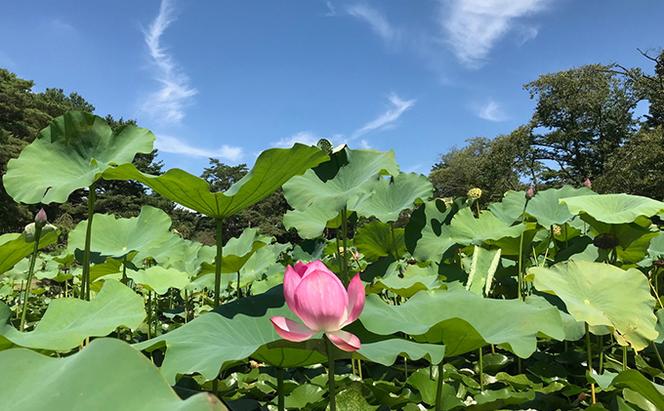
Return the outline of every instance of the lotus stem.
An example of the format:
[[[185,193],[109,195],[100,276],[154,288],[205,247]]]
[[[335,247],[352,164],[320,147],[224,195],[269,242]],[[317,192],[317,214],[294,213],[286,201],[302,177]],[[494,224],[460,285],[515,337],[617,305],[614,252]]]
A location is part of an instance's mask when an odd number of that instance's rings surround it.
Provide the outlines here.
[[[479,357],[479,376],[480,388],[480,392],[484,392],[483,370],[483,358],[482,347],[480,347],[478,351]]]
[[[591,347],[589,327],[588,323],[585,323],[585,339],[587,354],[587,365],[589,374],[592,374],[592,352]],[[592,404],[596,404],[595,386],[594,382],[591,382],[591,394]]]
[[[333,353],[334,348],[332,344],[328,338],[324,337],[325,341],[328,360],[328,387],[329,407],[329,411],[336,411],[336,399],[335,376],[335,363]]]
[[[96,197],[96,188],[94,183],[89,188],[87,203],[87,221],[85,242],[83,258],[83,266],[81,288],[81,297],[88,301],[90,300],[90,255],[92,231],[92,227]]]
[[[659,364],[661,369],[664,370],[664,362],[656,344],[653,340],[651,343],[651,344],[654,351],[658,360]]]
[[[127,261],[126,254],[123,258],[122,265],[122,280],[121,282],[126,285],[128,284],[128,279],[126,273],[126,265]]]
[[[622,370],[625,371],[627,370],[627,346],[622,346]]]
[[[151,338],[152,316],[152,295],[151,291],[148,291],[147,306],[147,338],[149,339]]]
[[[35,224],[34,242],[34,246],[32,256],[31,254],[29,269],[26,283],[24,293],[23,303],[21,313],[20,326],[19,330],[24,331],[25,329],[26,318],[28,307],[29,298],[31,291],[31,284],[33,279],[36,260],[39,250],[39,243],[42,230],[42,225],[38,224]]]
[[[237,292],[236,290],[237,295],[237,299],[241,298],[241,288],[240,284],[241,276],[239,269],[237,272]]]
[[[438,411],[443,411],[443,390],[444,378],[443,363],[442,361],[437,366],[438,370],[438,374],[436,391],[435,410]]]
[[[221,272],[222,265],[223,251],[223,220],[217,217],[216,222],[216,253],[215,276],[214,303],[215,308],[220,305]]]
[[[349,275],[348,258],[349,251],[348,248],[348,220],[347,209],[348,208],[344,207],[341,212],[342,222],[343,244],[343,250],[344,248],[343,257],[343,264],[342,266],[343,270],[344,280],[347,284],[350,279]]]
[[[278,406],[278,411],[284,411],[285,409],[284,383],[284,369],[278,366],[277,371],[277,384]]]

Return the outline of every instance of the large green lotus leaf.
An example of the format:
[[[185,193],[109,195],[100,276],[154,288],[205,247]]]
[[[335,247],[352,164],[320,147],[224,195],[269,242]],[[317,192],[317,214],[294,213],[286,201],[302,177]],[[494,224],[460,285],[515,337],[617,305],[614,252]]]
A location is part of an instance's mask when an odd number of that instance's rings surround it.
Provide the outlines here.
[[[520,224],[512,226],[507,224],[499,219],[490,212],[485,210],[481,212],[479,218],[475,218],[470,208],[464,208],[457,213],[453,218],[449,226],[443,228],[441,236],[443,237],[447,236],[453,239],[455,243],[466,245],[479,245],[484,242],[491,241],[498,241],[504,238],[514,238],[519,237],[525,228],[525,224]]]
[[[526,195],[524,191],[516,191],[510,190],[505,193],[501,202],[491,203],[488,208],[498,219],[509,225],[510,225],[521,219],[526,205]]]
[[[418,343],[413,341],[395,338],[374,342],[366,343],[362,343],[361,348],[357,352],[369,361],[381,364],[386,366],[390,366],[394,364],[398,356],[406,356],[412,360],[418,360],[424,358],[431,364],[437,364],[441,362],[445,354],[445,346],[437,344]]]
[[[60,272],[59,267],[59,263],[50,256],[46,254],[41,254],[36,258],[34,273],[35,278],[40,279],[58,279]],[[14,280],[15,281],[19,280],[22,281],[26,280],[28,274],[30,262],[30,257],[23,259],[19,262],[10,270],[5,273],[5,276]]]
[[[655,237],[651,239],[647,249],[647,257],[643,261],[639,263],[640,266],[647,267],[653,264],[653,262],[657,260],[664,259],[664,232],[660,231]]]
[[[155,137],[149,130],[129,125],[123,128],[115,135],[103,118],[88,113],[78,112],[70,112],[56,118],[49,126],[42,130],[35,140],[23,150],[18,158],[10,160],[7,165],[7,172],[3,178],[6,191],[15,201],[29,204],[42,203],[64,203],[73,191],[91,186],[106,170],[115,165],[131,163],[137,153],[151,153]]]
[[[246,228],[239,237],[232,237],[223,247],[222,265],[221,269],[222,273],[235,273],[241,269],[243,265],[247,262],[254,252],[272,241],[271,237],[260,234],[257,228]],[[214,272],[215,269],[214,260],[216,260],[216,248],[213,260],[209,262],[203,262],[202,273]]]
[[[257,281],[260,281],[264,276],[268,278],[277,275],[276,282],[269,287],[270,288],[283,282],[283,277],[284,267],[278,260],[281,254],[289,248],[291,244],[274,243],[261,247],[249,257],[239,270],[240,278],[240,287],[245,287]],[[192,282],[190,288],[195,290],[212,289],[214,285],[214,273],[207,273],[202,275]],[[222,273],[222,284],[233,283],[233,287],[237,287],[237,273]]]
[[[647,197],[625,194],[616,194],[588,195],[561,199],[560,202],[566,204],[572,214],[579,215],[587,215],[600,222],[610,224],[625,224],[635,222],[640,217],[649,217],[656,215],[664,210],[664,202],[658,201]]]
[[[418,341],[432,343],[445,343],[447,356],[459,355],[478,348],[486,344],[502,344],[508,347],[517,355],[524,358],[535,352],[538,332],[559,340],[565,336],[560,315],[554,307],[543,308],[530,305],[518,300],[503,300],[483,298],[461,287],[455,287],[449,290],[421,291],[403,304],[396,306],[386,303],[375,295],[368,295],[364,310],[360,317],[361,322],[367,330],[380,335],[389,335],[399,332],[403,332],[415,336]]]
[[[531,268],[528,272],[534,276],[533,283],[538,290],[556,295],[565,303],[567,310],[576,320],[585,322],[592,326],[605,326],[615,329],[614,336],[623,345],[629,344],[639,352],[658,336],[656,325],[657,319],[653,312],[656,300],[651,296],[647,279],[641,272],[633,268],[626,270],[607,264],[583,261],[573,261],[554,265],[549,268],[539,267]]]
[[[606,372],[601,375],[593,374],[592,378],[598,382],[603,388],[611,385],[617,388],[626,388],[637,392],[653,405],[658,410],[664,409],[664,387],[651,382],[637,370],[625,370],[618,374]]]
[[[201,270],[201,266],[205,263],[211,264],[216,259],[216,251],[215,247],[208,246],[198,242],[180,238],[178,235],[173,235],[170,239],[153,252],[153,258],[162,266],[166,268],[173,268],[188,273],[190,277],[197,275]]]
[[[222,368],[237,361],[246,359],[264,345],[281,339],[274,330],[270,317],[277,315],[282,315],[295,320],[294,316],[285,306],[281,287],[276,287],[269,292],[258,296],[246,297],[218,307],[218,311],[205,314],[168,333],[135,345],[139,349],[153,350],[165,346],[166,350],[165,357],[161,367],[161,373],[171,385],[175,383],[177,375],[182,374],[200,373],[207,380],[213,380]]]
[[[157,411],[169,410],[178,411],[221,411],[226,409],[213,395],[201,393],[182,401],[163,379],[150,360],[127,344],[117,339],[96,339],[80,352],[65,358],[49,357],[27,349],[18,348],[0,352],[0,378],[3,382],[0,386],[0,395],[3,404],[13,409],[25,411],[40,411],[46,409],[56,411],[109,411],[124,410]]]
[[[134,283],[146,286],[160,295],[164,295],[171,288],[175,288],[182,291],[190,282],[188,274],[173,268],[164,268],[160,266],[153,266],[143,270],[136,271],[130,270],[127,271],[127,276],[132,279]]]
[[[317,148],[297,143],[290,149],[273,148],[262,152],[257,159],[251,171],[224,192],[211,192],[209,184],[204,180],[180,169],[171,169],[159,177],[142,173],[132,165],[128,164],[107,170],[104,174],[104,179],[117,180],[137,180],[161,195],[186,207],[210,217],[222,219],[234,215],[270,195],[292,177],[300,174],[326,160],[329,157]]]
[[[442,287],[443,283],[440,279],[437,269],[434,265],[423,267],[416,265],[407,265],[402,269],[397,268],[398,263],[394,263],[389,266],[385,276],[374,279],[374,284],[367,288],[372,292],[379,292],[384,289],[389,290],[398,295],[408,298],[420,291],[437,289]]]
[[[8,317],[1,318],[3,326],[0,330],[0,339],[5,339],[16,345],[29,348],[59,351],[68,351],[76,347],[87,337],[95,337],[106,336],[120,326],[124,326],[133,329],[137,328],[142,322],[146,315],[142,298],[129,288],[114,280],[107,280],[101,290],[93,300],[87,301],[74,298],[66,298],[56,299],[51,302],[43,317],[35,327],[33,331],[27,332],[20,332],[7,323]]]
[[[381,179],[374,185],[372,194],[367,198],[355,197],[356,203],[349,204],[349,209],[356,211],[361,216],[369,218],[374,217],[384,223],[393,222],[398,219],[401,211],[411,208],[418,201],[426,200],[431,197],[433,190],[433,185],[425,176],[414,173],[401,173],[390,179]]]
[[[325,347],[321,339],[313,339],[305,342],[295,343],[284,340],[279,340],[262,345],[258,350],[250,356],[256,360],[277,367],[288,368],[304,367],[316,364],[326,363],[327,359],[325,355]]]
[[[442,237],[441,234],[444,224],[450,217],[453,208],[447,208],[442,200],[438,199],[426,202],[415,210],[412,214],[409,222],[405,229],[405,242],[407,248],[415,258],[421,261],[432,260],[439,261],[443,253],[448,249],[455,244],[454,240],[448,237]]]
[[[95,214],[92,226],[91,251],[100,253],[101,255],[119,258],[123,257],[134,251],[138,251],[142,258],[151,257],[152,249],[156,251],[173,235],[170,231],[171,219],[164,211],[150,206],[143,206],[138,217],[122,218],[117,218],[113,215],[103,214]],[[84,246],[88,221],[84,219],[70,232],[68,248],[72,253],[77,249],[83,250]]]
[[[486,249],[475,245],[472,257],[466,289],[480,295],[488,295],[491,288],[494,275],[500,262],[501,253],[501,249]]]
[[[358,199],[369,197],[378,183],[378,176],[382,174],[396,175],[399,171],[392,151],[386,152],[381,152],[370,150],[345,150],[348,162],[345,166],[341,167],[333,178],[323,181],[313,170],[309,170],[301,176],[292,177],[283,187],[285,197],[294,210],[288,211],[284,217],[284,225],[289,229],[295,227],[302,238],[313,238],[321,235],[327,223],[336,217],[341,210],[345,207],[352,211],[351,206],[359,204]]]
[[[34,240],[29,240],[24,233],[9,233],[0,235],[0,274],[9,270],[26,257],[32,254],[34,247]],[[40,236],[39,247],[41,249],[49,246],[55,243],[58,238],[59,231],[46,231]]]
[[[566,185],[558,189],[549,189],[538,192],[528,203],[527,209],[527,213],[536,219],[538,223],[544,227],[548,228],[554,225],[563,225],[574,217],[568,208],[566,204],[559,202],[563,198],[570,198],[580,196],[591,196],[596,194],[593,191],[585,187],[580,188],[576,188]]]
[[[379,221],[373,221],[359,228],[356,233],[353,242],[358,251],[362,253],[368,261],[372,262],[376,261],[380,258],[390,255],[396,258],[400,258],[406,251],[404,240],[404,229],[391,227],[390,225]]]

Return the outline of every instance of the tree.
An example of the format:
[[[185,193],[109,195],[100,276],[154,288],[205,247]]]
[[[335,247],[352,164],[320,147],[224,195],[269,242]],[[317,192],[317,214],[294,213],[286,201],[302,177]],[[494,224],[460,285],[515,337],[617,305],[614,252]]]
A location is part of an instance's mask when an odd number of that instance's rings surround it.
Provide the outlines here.
[[[534,155],[545,167],[542,174],[543,182],[554,184],[568,183],[577,184],[587,177],[593,178],[603,174],[606,162],[614,151],[625,143],[636,127],[633,111],[639,99],[635,92],[632,80],[616,74],[611,66],[595,65],[589,65],[569,70],[540,76],[537,80],[524,85],[531,98],[538,100],[530,124],[532,131],[531,143]]]
[[[480,201],[484,202],[500,200],[504,192],[511,189],[518,189],[523,185],[521,178],[532,174],[528,162],[528,128],[519,128],[513,133],[493,139],[478,137],[467,140],[467,145],[460,148],[454,148],[441,156],[441,161],[434,165],[429,177],[433,184],[436,196],[443,197],[465,196],[469,189],[475,187],[482,189],[483,194]]]

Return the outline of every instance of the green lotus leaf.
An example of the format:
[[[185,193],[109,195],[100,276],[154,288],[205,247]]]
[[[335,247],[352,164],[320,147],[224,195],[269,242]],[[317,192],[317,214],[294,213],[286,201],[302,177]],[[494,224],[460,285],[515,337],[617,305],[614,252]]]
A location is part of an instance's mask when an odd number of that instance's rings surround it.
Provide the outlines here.
[[[664,387],[653,383],[637,370],[626,370],[619,373],[604,372],[603,374],[592,374],[591,378],[599,384],[603,389],[607,389],[611,386],[618,388],[626,388],[634,391],[641,395],[655,407],[654,409],[664,409]]]
[[[235,273],[241,269],[243,265],[247,262],[254,252],[272,241],[271,237],[260,234],[257,228],[248,228],[242,231],[241,236],[230,238],[223,247],[222,265],[221,269],[222,273]],[[203,262],[202,273],[214,272],[215,268],[214,263],[216,259],[216,250],[213,259],[211,262]]]
[[[188,208],[210,217],[221,219],[229,217],[258,202],[274,192],[292,177],[300,174],[326,160],[329,157],[317,148],[296,143],[291,149],[274,148],[262,152],[257,159],[251,171],[224,192],[211,192],[209,184],[204,180],[180,169],[171,169],[159,177],[143,173],[130,163],[108,170],[104,174],[104,178],[111,180],[136,180],[146,185],[159,194]]]
[[[9,270],[22,260],[32,254],[34,247],[34,240],[29,240],[24,233],[8,233],[0,235],[0,274]],[[39,248],[42,249],[54,244],[58,239],[59,231],[44,231],[40,237]]]
[[[475,218],[470,208],[464,208],[457,213],[453,218],[449,226],[443,228],[441,237],[449,237],[453,239],[455,243],[466,245],[481,245],[481,243],[489,241],[498,241],[504,238],[518,238],[525,229],[525,224],[520,224],[512,226],[505,223],[488,211],[481,211],[479,218]]]
[[[129,125],[114,134],[104,119],[88,113],[78,112],[68,112],[62,116],[55,118],[49,126],[42,130],[35,140],[23,150],[18,158],[10,160],[7,164],[7,172],[3,178],[6,191],[15,201],[29,204],[44,203],[64,203],[73,191],[91,186],[107,170],[112,166],[131,163],[137,153],[151,153],[155,137],[149,130]]]
[[[399,218],[401,211],[411,208],[416,202],[426,200],[431,197],[433,190],[433,185],[425,176],[414,173],[400,173],[394,177],[389,179],[380,179],[373,187],[373,191],[368,198],[355,197],[355,203],[348,204],[348,208],[357,212],[359,216],[368,217],[374,217],[384,223],[394,222]]]
[[[164,295],[171,288],[175,288],[182,291],[190,282],[188,274],[173,268],[164,268],[160,266],[153,266],[143,270],[134,271],[132,270],[127,270],[127,276],[132,279],[134,283],[146,286],[153,291],[160,295]]]
[[[276,315],[293,316],[284,304],[282,287],[276,287],[269,292],[258,296],[247,297],[218,307],[218,311],[205,314],[168,333],[135,345],[140,350],[147,349],[152,350],[165,346],[166,350],[165,357],[161,367],[161,373],[169,383],[174,384],[178,374],[200,373],[206,380],[213,380],[222,368],[249,357],[264,345],[281,339],[274,330],[270,318]]]
[[[658,201],[647,197],[625,194],[617,194],[588,195],[561,199],[560,202],[566,205],[572,214],[579,215],[587,215],[600,222],[608,224],[625,224],[635,222],[640,217],[650,217],[656,215],[664,210],[664,202]]]
[[[117,339],[96,339],[80,352],[65,358],[49,357],[27,349],[18,348],[0,352],[0,378],[3,382],[0,386],[0,395],[4,404],[23,411],[56,410],[81,411],[95,410],[100,411],[133,410],[152,411],[172,410],[177,411],[221,411],[226,409],[216,398],[209,394],[201,393],[183,400],[168,386],[150,360],[127,344]]]
[[[657,260],[664,259],[664,232],[660,231],[655,237],[651,239],[647,249],[647,257],[643,261],[639,263],[640,266],[647,267],[653,264],[653,262]]]
[[[427,404],[434,405],[436,401],[438,372],[436,367],[432,376],[427,369],[421,368],[411,374],[408,378],[406,382],[418,391],[423,402]],[[443,410],[447,411],[465,407],[465,404],[456,396],[456,392],[454,388],[451,384],[444,384],[442,387]],[[447,377],[448,372],[446,368],[445,373]],[[422,409],[416,406],[414,409]]]
[[[321,401],[326,393],[326,390],[317,385],[311,384],[300,384],[289,394],[284,397],[285,402],[284,405],[286,409],[302,409],[311,404]]]
[[[474,249],[466,288],[475,293],[481,295],[488,295],[492,285],[493,277],[497,269],[500,262],[501,248],[493,249],[486,249],[475,245]]]
[[[162,244],[159,248],[152,252],[154,259],[162,266],[166,268],[173,268],[187,273],[192,277],[198,274],[201,270],[204,263],[212,264],[216,257],[216,251],[215,247],[205,245],[199,242],[183,239],[174,234],[168,241]]]
[[[656,325],[657,319],[654,313],[655,299],[651,296],[647,279],[641,272],[633,268],[626,270],[607,264],[581,261],[554,264],[551,268],[535,267],[528,271],[534,276],[533,285],[539,290],[557,295],[565,304],[569,313],[578,321],[586,322],[591,326],[606,326],[614,329],[614,335],[621,345],[630,345],[639,352],[658,336]]]
[[[505,193],[501,202],[491,203],[488,207],[489,211],[500,220],[506,224],[511,225],[521,219],[526,205],[526,193],[523,191],[516,191],[510,190]]]
[[[376,261],[380,258],[390,255],[396,258],[400,258],[405,253],[404,232],[404,228],[395,228],[387,224],[377,221],[373,221],[359,228],[356,233],[353,242],[358,251],[362,253],[368,261],[372,262]]]
[[[126,256],[133,251],[138,251],[140,256],[137,261],[147,257],[151,257],[152,251],[160,249],[163,244],[170,239],[173,235],[169,230],[171,223],[170,217],[162,210],[149,206],[143,206],[138,217],[122,218],[117,218],[113,215],[103,214],[95,214],[93,218],[91,245],[91,251],[99,253],[104,256],[119,258]],[[68,250],[72,253],[77,249],[82,250],[84,246],[88,220],[83,220],[69,234]]]
[[[394,364],[398,356],[406,356],[412,360],[418,360],[424,358],[432,364],[437,364],[442,361],[445,353],[445,345],[420,343],[408,340],[400,339],[388,339],[380,341],[367,343],[363,343],[357,352],[367,360],[387,366],[390,366]]]
[[[359,204],[360,200],[369,197],[379,182],[378,177],[382,174],[396,175],[398,170],[393,151],[381,152],[370,150],[346,150],[348,163],[339,169],[334,177],[325,181],[321,180],[314,170],[309,170],[301,176],[292,177],[283,187],[285,198],[294,210],[288,211],[284,217],[284,225],[289,229],[295,227],[302,238],[313,238],[321,235],[328,221],[334,219],[343,208],[354,211],[351,207]]]
[[[78,346],[86,337],[95,337],[106,336],[120,326],[136,329],[142,322],[146,315],[142,298],[125,285],[114,280],[107,280],[101,290],[93,300],[87,301],[74,298],[66,298],[56,299],[51,302],[43,317],[35,327],[33,331],[27,332],[20,332],[6,322],[10,314],[7,306],[1,305],[0,322],[3,324],[0,329],[0,340],[8,341],[16,345],[28,348],[58,351],[68,351]]]
[[[530,356],[536,349],[538,332],[559,340],[565,336],[560,315],[554,307],[543,308],[530,305],[518,300],[504,300],[483,298],[461,287],[455,287],[449,290],[421,291],[404,303],[398,306],[388,304],[375,295],[368,295],[364,310],[360,317],[361,322],[367,330],[380,335],[390,335],[401,331],[414,336],[416,341],[445,344],[447,356],[459,355],[474,350],[487,344],[505,345],[517,355],[523,358]]]
[[[388,269],[385,275],[374,280],[374,284],[368,288],[373,292],[379,292],[380,290],[387,289],[398,295],[408,298],[420,291],[425,290],[431,290],[441,288],[443,284],[437,271],[437,267],[432,266],[421,267],[417,265],[407,265],[401,270],[396,267],[397,263],[393,263]]]
[[[441,199],[425,202],[425,203],[413,211],[409,222],[405,229],[405,241],[407,248],[415,258],[421,261],[432,260],[439,261],[443,253],[456,243],[450,236],[441,236],[442,230],[446,221],[451,218],[452,208],[448,208]]]
[[[580,188],[576,188],[566,185],[558,189],[549,189],[540,191],[528,202],[527,213],[536,219],[541,226],[548,228],[554,225],[563,225],[574,217],[575,214],[572,214],[565,203],[559,201],[564,198],[564,199],[580,196],[592,196],[596,194],[593,191],[585,187]]]

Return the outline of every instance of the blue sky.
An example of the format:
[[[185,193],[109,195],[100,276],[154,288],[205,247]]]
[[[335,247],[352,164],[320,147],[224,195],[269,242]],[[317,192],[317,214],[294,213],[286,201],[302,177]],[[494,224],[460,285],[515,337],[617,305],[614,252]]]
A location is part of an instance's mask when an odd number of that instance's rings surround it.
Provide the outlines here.
[[[212,156],[228,163],[252,162],[261,150],[298,141],[312,143],[322,136],[357,148],[394,149],[403,171],[427,172],[441,153],[471,137],[506,134],[530,119],[533,103],[521,86],[541,74],[590,63],[616,63],[653,69],[636,50],[664,47],[664,3],[647,0],[499,0],[343,1],[339,0],[227,1],[160,0],[142,1],[24,1],[4,1],[0,15],[0,65],[36,82],[36,90],[54,86],[78,92],[95,105],[98,114],[134,119],[157,134],[157,145],[168,167],[181,167],[198,174]]]

